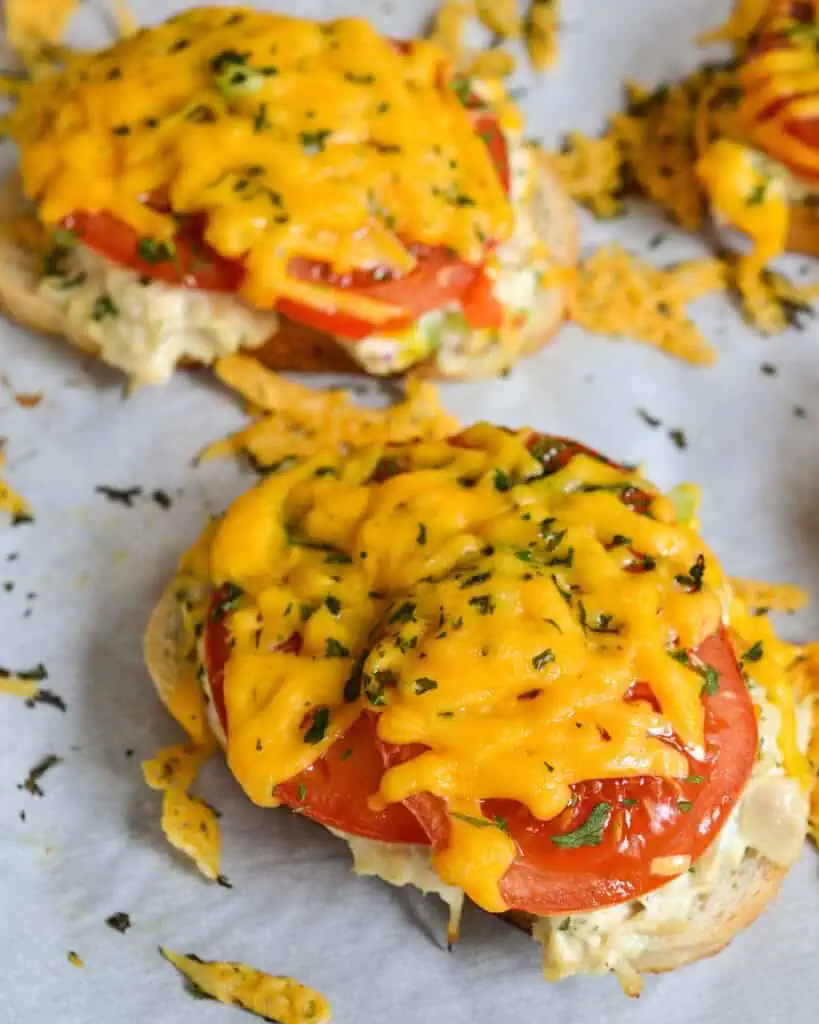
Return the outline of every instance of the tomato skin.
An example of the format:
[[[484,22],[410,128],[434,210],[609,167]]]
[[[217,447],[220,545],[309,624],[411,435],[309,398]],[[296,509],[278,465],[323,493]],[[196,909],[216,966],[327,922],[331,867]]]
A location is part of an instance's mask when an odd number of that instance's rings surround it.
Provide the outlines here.
[[[389,843],[429,844],[426,833],[414,814],[402,804],[391,804],[381,811],[371,811],[367,798],[378,789],[384,769],[383,759],[375,744],[375,727],[371,716],[365,712],[346,733],[316,762],[298,775],[277,787],[275,795],[287,805],[323,825],[357,836]]]
[[[288,806],[323,825],[354,835],[392,843],[429,844],[423,828],[410,810],[398,803],[377,812],[370,809],[367,798],[378,789],[384,769],[383,759],[376,745],[374,724],[370,715],[364,712],[351,727],[317,762],[276,788],[275,796]],[[224,672],[230,652],[228,621],[213,615],[223,595],[218,591],[213,599],[204,634],[204,655],[211,695],[223,730],[229,733],[224,691]],[[301,634],[294,634],[277,649],[297,654],[301,646]]]
[[[416,267],[404,277],[377,277],[369,272],[355,271],[345,275],[334,273],[328,266],[297,258],[291,262],[290,271],[298,278],[347,290],[363,297],[401,308],[402,315],[378,325],[351,316],[306,306],[288,299],[279,300],[277,307],[280,312],[309,326],[352,341],[357,341],[373,334],[397,331],[410,325],[426,312],[459,302],[469,288],[486,276],[482,268],[456,259],[443,247],[409,246],[417,261]]]
[[[80,241],[93,250],[150,278],[173,285],[210,291],[233,293],[239,288],[244,272],[240,263],[224,258],[202,241],[203,222],[201,218],[189,218],[174,239],[174,258],[151,262],[139,257],[140,236],[133,228],[108,213],[103,212],[93,213],[77,212],[65,220],[63,227],[74,232]]]
[[[549,822],[538,822],[524,806],[508,800],[487,800],[481,805],[484,815],[505,820],[518,848],[518,856],[501,881],[499,889],[511,908],[539,915],[585,912],[637,898],[669,882],[671,876],[651,874],[653,858],[683,854],[695,862],[716,838],[749,778],[756,757],[757,729],[755,712],[726,634],[707,639],[697,652],[702,661],[718,670],[721,679],[717,693],[703,698],[705,708],[706,756],[704,763],[690,758],[691,777],[702,776],[701,782],[640,778],[590,781],[572,787],[577,803]],[[437,850],[447,847],[449,835],[448,813],[444,801],[428,793],[407,800]],[[552,837],[570,832],[585,822],[593,808],[600,803],[608,803],[613,809],[601,845],[564,849],[552,843]]]

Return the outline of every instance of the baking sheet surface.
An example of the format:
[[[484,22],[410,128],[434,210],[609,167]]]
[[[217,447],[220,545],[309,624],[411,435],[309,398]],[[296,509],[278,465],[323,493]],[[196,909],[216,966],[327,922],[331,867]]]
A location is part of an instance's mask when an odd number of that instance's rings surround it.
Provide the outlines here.
[[[215,761],[205,771],[200,790],[223,813],[224,868],[233,890],[208,885],[172,852],[159,831],[159,797],[141,782],[140,761],[180,735],[158,703],[141,661],[141,637],[148,614],[181,553],[207,519],[251,481],[227,461],[190,465],[200,447],[244,422],[238,405],[203,374],[179,375],[166,391],[144,390],[125,402],[117,374],[1,321],[0,368],[14,392],[43,391],[38,407],[22,409],[0,388],[0,435],[9,438],[10,480],[32,501],[36,523],[0,530],[0,664],[17,671],[43,661],[67,711],[0,698],[0,1023],[227,1022],[235,1011],[191,999],[156,949],[161,944],[214,959],[244,960],[275,973],[291,973],[329,996],[338,1021],[354,1024],[500,1024],[535,1021],[690,1024],[813,1020],[819,989],[819,862],[808,848],[771,909],[718,958],[649,982],[639,1002],[626,1000],[613,978],[576,979],[551,987],[540,979],[538,947],[524,936],[479,912],[466,912],[462,940],[450,956],[444,947],[444,913],[434,900],[351,876],[345,847],[305,819],[253,808]],[[819,327],[767,341],[749,332],[721,298],[700,301],[696,317],[721,354],[713,369],[692,369],[637,345],[586,336],[573,327],[504,380],[443,387],[446,405],[465,420],[480,417],[568,434],[625,461],[643,461],[649,475],[665,486],[691,478],[704,485],[703,532],[732,574],[794,581],[819,591]],[[727,14],[727,0],[565,0],[560,67],[537,83],[521,72],[531,132],[551,145],[569,128],[596,130],[620,101],[620,82],[629,74],[651,83],[675,75],[698,60],[690,39]],[[702,250],[647,210],[603,226],[583,220],[584,249],[614,236],[639,252],[658,231],[668,236],[651,258],[664,264]],[[430,10],[428,5],[347,2],[280,4],[304,15],[367,14],[383,29],[399,36],[417,30]],[[64,759],[42,780],[43,797],[19,788],[32,764],[51,752]],[[792,638],[819,637],[819,604],[782,624]],[[104,38],[104,26],[89,1],[73,29],[79,39]],[[175,5],[144,0],[133,5],[141,21],[159,20]],[[104,498],[98,486],[142,489],[129,508]],[[105,925],[107,916],[129,912],[133,927],[123,936]],[[664,421],[651,430],[637,413],[641,407]],[[683,428],[688,446],[679,451],[667,433]],[[164,510],[151,495],[165,490],[174,503]],[[81,970],[66,962],[69,949],[84,958]],[[358,384],[375,401],[379,388]]]

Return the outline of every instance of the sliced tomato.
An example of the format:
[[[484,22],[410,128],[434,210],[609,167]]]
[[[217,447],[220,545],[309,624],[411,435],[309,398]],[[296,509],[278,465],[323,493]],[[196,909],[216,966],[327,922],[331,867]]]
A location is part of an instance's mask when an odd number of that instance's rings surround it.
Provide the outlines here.
[[[190,217],[185,220],[176,235],[171,250],[148,246],[134,229],[117,218],[105,212],[91,214],[79,212],[66,219],[64,226],[75,233],[78,239],[95,251],[150,278],[179,286],[217,292],[236,292],[244,275],[242,263],[224,258],[203,241],[204,220],[200,217]],[[150,254],[147,259],[141,252]]]
[[[423,825],[404,804],[390,804],[382,811],[372,811],[367,798],[377,791],[384,771],[384,762],[375,742],[375,726],[371,716],[364,712],[347,732],[314,764],[276,789],[276,796],[289,806],[322,824],[353,835],[392,843],[429,844]]]
[[[283,803],[317,822],[353,835],[394,843],[425,844],[430,843],[421,825],[409,809],[400,804],[389,805],[384,811],[372,811],[368,804],[368,797],[378,790],[384,767],[383,758],[376,745],[374,725],[371,716],[365,712],[353,725],[319,760],[305,770],[277,787],[275,794]],[[212,604],[204,635],[205,663],[213,702],[225,733],[229,729],[224,694],[224,672],[230,652],[229,617],[216,617],[213,613],[225,595],[217,593]],[[294,634],[278,649],[296,654],[300,648],[300,635]]]
[[[500,882],[501,893],[511,908],[542,915],[583,912],[627,901],[652,891],[670,880],[669,874],[651,871],[656,859],[677,856],[696,861],[714,840],[732,810],[751,773],[756,756],[757,738],[756,716],[733,651],[725,634],[708,639],[696,652],[701,660],[719,672],[719,687],[713,695],[704,695],[706,756],[702,762],[689,757],[690,775],[684,783],[650,777],[593,781],[574,786],[575,803],[550,822],[537,821],[523,805],[508,800],[487,800],[482,803],[483,814],[503,822],[518,846],[518,856]],[[444,800],[424,793],[407,801],[436,849],[446,848],[449,840],[449,817]],[[561,846],[552,841],[581,827],[593,812],[604,818],[605,826],[600,845]],[[687,861],[675,873],[684,872]]]
[[[553,820],[545,822],[535,819],[524,805],[508,800],[485,800],[482,805],[484,815],[502,821],[517,844],[518,856],[501,881],[501,891],[510,907],[539,915],[582,912],[623,902],[654,890],[669,880],[657,858],[680,857],[696,861],[716,838],[750,776],[757,750],[757,718],[727,634],[723,631],[704,642],[695,655],[718,673],[717,690],[703,693],[705,717],[705,757],[698,761],[671,736],[666,741],[687,755],[691,772],[683,782],[652,777],[590,781],[573,787],[574,803]],[[449,841],[449,816],[444,799],[423,793],[377,814],[369,809],[368,798],[378,790],[385,766],[415,756],[424,748],[388,747],[377,738],[375,716],[365,712],[317,763],[276,790],[282,801],[320,822],[348,833],[389,842],[426,843],[443,850]],[[228,726],[224,702],[224,667],[229,656],[229,618],[219,620],[211,614],[205,631],[205,657],[214,703],[227,732]],[[600,457],[577,443],[534,433],[528,441],[548,472],[556,472],[577,452]],[[600,843],[570,846],[553,841],[582,827],[594,812],[604,825]],[[662,711],[648,683],[636,683],[626,699],[647,702]],[[629,499],[638,511],[651,497],[636,491]],[[298,653],[299,645],[291,636],[282,648]],[[221,607],[223,594],[215,594],[213,608]],[[466,439],[458,435],[450,443],[465,444]],[[687,861],[678,865],[677,874],[687,866]]]
[[[474,128],[486,144],[505,192],[509,194],[510,184],[510,172],[507,143],[497,118],[494,114],[485,110],[481,110],[473,115],[473,122]]]
[[[350,340],[359,340],[376,332],[393,331],[409,325],[426,312],[459,302],[474,284],[486,276],[482,267],[469,264],[454,257],[447,248],[410,246],[417,262],[415,269],[402,277],[358,271],[343,275],[336,274],[328,266],[307,260],[296,259],[291,262],[290,271],[296,277],[351,292],[373,300],[398,307],[402,310],[402,316],[377,326],[365,320],[313,308],[285,299],[279,301],[277,308],[287,316],[313,327]]]
[[[806,2],[793,2],[789,4],[772,5],[767,18],[767,24],[759,34],[751,50],[751,55],[776,50],[788,50],[799,44],[794,42],[793,24],[783,24],[783,19],[790,19],[804,26],[808,35],[816,32],[816,17],[813,4]],[[793,137],[819,153],[819,117],[791,116],[785,120],[785,128]],[[774,100],[760,111],[756,120],[760,125],[785,111],[795,101],[818,95],[816,88],[808,88],[801,91],[787,92],[783,97]],[[814,180],[819,179],[819,171],[814,167],[807,167],[792,158],[787,141],[783,140],[770,155],[779,160],[800,177]],[[764,90],[766,94],[771,92],[770,78],[756,79],[749,87],[750,91]],[[785,88],[790,88],[794,82],[781,75]],[[819,70],[819,55],[815,69]]]
[[[295,276],[393,305],[401,310],[400,315],[379,325],[330,308],[319,308],[282,298],[275,307],[283,314],[310,327],[355,342],[380,331],[395,331],[414,323],[423,313],[461,303],[471,327],[499,327],[502,314],[501,306],[491,293],[491,284],[481,264],[473,265],[461,260],[445,247],[432,247],[409,244],[417,262],[415,269],[402,277],[391,277],[379,268],[337,274],[325,263],[307,259],[292,259],[289,270]],[[243,261],[222,257],[204,241],[205,219],[203,215],[185,216],[174,239],[172,254],[153,259],[135,230],[109,213],[77,211],[63,223],[93,250],[152,279],[179,286],[217,292],[236,292],[244,276]],[[509,190],[509,167],[506,140],[495,115],[483,108],[475,97],[463,100],[472,115],[476,132],[484,139],[505,190]],[[167,201],[152,199],[150,205],[167,210]]]

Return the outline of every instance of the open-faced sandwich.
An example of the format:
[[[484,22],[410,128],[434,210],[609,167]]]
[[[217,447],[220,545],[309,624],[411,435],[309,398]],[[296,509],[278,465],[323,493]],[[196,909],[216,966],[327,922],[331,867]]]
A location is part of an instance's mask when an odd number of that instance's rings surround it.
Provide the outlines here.
[[[453,934],[464,895],[491,914],[507,915],[542,943],[546,977],[613,971],[631,994],[639,990],[641,972],[670,969],[717,951],[764,908],[802,848],[808,819],[810,702],[792,675],[799,659],[777,644],[766,618],[747,615],[697,531],[691,490],[665,496],[643,478],[568,440],[477,424],[449,439],[366,446],[356,452],[285,458],[211,526],[185,558],[148,626],[145,657],[159,693],[185,727],[204,708],[230,768],[250,799],[262,807],[290,806],[349,842],[357,871],[440,894],[451,906]]]
[[[754,271],[787,249],[819,256],[819,49],[819,1],[771,0],[754,6],[764,12],[741,45],[736,81],[729,96],[716,85],[703,104],[700,131],[705,137],[715,136],[699,160],[698,171],[716,215],[746,232],[756,245],[752,267]]]
[[[430,42],[386,40],[360,19],[314,22],[237,7],[194,9],[93,54],[54,48],[31,75],[3,79],[14,106],[2,125],[19,150],[19,169],[6,191],[0,234],[0,304],[26,325],[53,332],[125,371],[136,382],[164,382],[179,361],[205,362],[247,348],[273,368],[361,370],[389,375],[421,364],[434,375],[460,377],[500,373],[547,340],[562,320],[576,256],[571,204],[543,154],[523,141],[521,118],[497,80],[477,80],[455,71],[442,50]]]

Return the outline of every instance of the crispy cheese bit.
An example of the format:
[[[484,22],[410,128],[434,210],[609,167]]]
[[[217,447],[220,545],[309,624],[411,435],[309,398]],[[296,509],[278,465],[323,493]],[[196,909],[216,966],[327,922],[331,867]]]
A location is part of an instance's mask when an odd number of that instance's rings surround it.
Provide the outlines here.
[[[797,585],[785,583],[773,583],[733,577],[729,581],[734,595],[753,611],[783,612],[794,613],[806,605],[809,599],[808,592]]]
[[[213,809],[201,799],[173,786],[164,789],[162,807],[162,829],[171,845],[191,859],[203,875],[210,880],[217,882],[220,878],[221,839],[217,817]]]
[[[592,138],[577,131],[567,135],[560,153],[555,155],[553,162],[567,190],[574,200],[586,207],[599,218],[610,218],[620,213],[622,209],[620,196],[624,188],[622,169],[622,159],[619,142],[613,134],[606,134],[598,138]]]
[[[477,54],[467,68],[467,74],[479,78],[504,78],[513,74],[516,68],[516,61],[512,54],[500,49],[490,49]]]
[[[477,13],[480,20],[489,30],[502,39],[515,39],[520,36],[521,30],[517,0],[476,0]]]
[[[661,87],[650,94],[630,88],[629,107],[626,113],[613,117],[611,129],[619,140],[628,167],[638,188],[665,209],[684,227],[695,230],[701,226],[704,210],[702,192],[694,171],[696,158],[695,129],[697,114],[696,90],[687,80],[679,84]]]
[[[205,998],[242,1009],[265,1020],[283,1024],[327,1024],[332,1018],[331,1008],[324,995],[290,977],[270,975],[242,963],[205,961],[194,955],[183,955],[172,951],[165,947],[160,947],[159,953],[180,972],[190,993],[200,998]]]
[[[780,640],[768,616],[751,613],[735,589],[729,607],[729,621],[743,671],[751,684],[761,686],[767,697],[778,709],[780,716],[779,746],[785,771],[799,781],[806,790],[810,787],[812,777],[811,764],[799,748],[796,705],[811,692],[811,667],[805,659],[804,649]],[[738,581],[731,581],[732,586]]]
[[[225,383],[236,390],[249,402],[252,409],[264,411],[261,418],[244,430],[206,448],[203,459],[242,453],[248,454],[261,473],[281,465],[283,460],[301,459],[326,453],[331,462],[347,449],[419,438],[426,440],[448,437],[458,429],[458,421],[444,411],[435,388],[429,383],[411,378],[407,381],[405,400],[381,410],[363,409],[353,404],[348,393],[341,391],[316,391],[287,380],[244,356],[222,358],[216,364],[216,374]]]
[[[139,27],[136,18],[128,0],[114,0],[114,7],[118,31],[121,38],[125,38],[135,33]]]
[[[734,44],[742,44],[753,34],[771,8],[771,0],[735,0],[734,8],[726,22],[719,26],[701,35],[697,40],[698,44],[704,46],[722,42]]]
[[[244,260],[245,271],[238,291],[250,305],[270,310],[283,298],[379,324],[397,317],[398,307],[290,273],[294,257],[322,261],[340,273],[375,264],[404,275],[413,269],[416,260],[403,240],[449,247],[469,263],[483,260],[487,240],[505,241],[513,229],[512,211],[488,147],[474,129],[472,117],[453,88],[451,63],[443,49],[428,41],[413,41],[400,49],[359,18],[320,23],[239,7],[196,9],[136,33],[103,51],[70,54],[65,61],[17,90],[17,104],[7,118],[7,132],[21,150],[20,171],[25,193],[38,201],[38,218],[53,227],[79,208],[106,210],[155,243],[172,240],[179,215],[207,214],[205,241],[223,257]],[[169,197],[171,211],[159,212],[143,201],[158,190]]]
[[[433,20],[429,37],[430,42],[439,47],[451,57],[457,59],[462,56],[462,39],[465,28],[469,20],[476,15],[474,0],[445,0],[436,13]]]
[[[33,518],[28,504],[22,496],[10,487],[3,477],[6,456],[4,442],[0,438],[0,511],[6,511],[9,515],[13,524],[29,521]]]
[[[67,955],[67,959],[68,963],[75,967],[80,968],[84,967],[84,962],[81,956],[76,951],[70,950]]]
[[[493,910],[501,903],[500,881],[514,852],[501,822],[481,813],[481,800],[515,799],[544,821],[566,810],[573,785],[588,779],[641,775],[681,778],[689,772],[687,759],[658,738],[673,731],[695,752],[705,743],[701,677],[669,654],[669,638],[692,650],[715,632],[722,619],[724,584],[718,563],[690,527],[677,522],[673,503],[632,471],[610,466],[581,453],[544,476],[542,463],[529,452],[530,431],[515,434],[481,423],[460,433],[458,445],[437,440],[372,446],[323,466],[308,460],[282,465],[236,502],[215,526],[207,543],[208,557],[194,556],[207,589],[231,594],[225,616],[232,643],[224,674],[228,764],[249,797],[262,807],[276,803],[276,786],[312,764],[364,709],[375,716],[381,741],[423,751],[386,771],[371,804],[375,809],[426,792],[445,801],[453,812],[450,842],[436,854],[438,872]],[[634,680],[650,681],[662,712],[624,700]],[[694,590],[681,583],[693,566],[702,566]]]
[[[143,774],[146,784],[153,789],[162,791],[172,788],[188,790],[195,780],[203,765],[215,751],[215,742],[198,747],[175,745],[162,750],[153,758],[142,763]]]
[[[68,20],[77,8],[78,0],[6,0],[5,9],[5,20],[6,34],[9,44],[14,51],[25,56],[33,55],[44,43],[56,43],[61,38]]]
[[[658,269],[630,254],[616,244],[599,249],[580,265],[576,290],[570,308],[570,319],[591,332],[633,339],[657,348],[669,355],[694,364],[706,365],[714,362],[717,355],[687,315],[687,302],[724,286],[722,267],[715,261],[692,261],[667,270]]]
[[[805,645],[802,652],[803,658],[800,665],[809,686],[813,698],[811,732],[808,755],[811,772],[810,827],[810,835],[815,844],[819,845],[819,642]]]
[[[560,8],[560,0],[531,0],[524,27],[524,34],[526,46],[532,66],[537,71],[547,70],[555,64],[557,57],[557,36]]]

